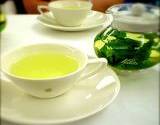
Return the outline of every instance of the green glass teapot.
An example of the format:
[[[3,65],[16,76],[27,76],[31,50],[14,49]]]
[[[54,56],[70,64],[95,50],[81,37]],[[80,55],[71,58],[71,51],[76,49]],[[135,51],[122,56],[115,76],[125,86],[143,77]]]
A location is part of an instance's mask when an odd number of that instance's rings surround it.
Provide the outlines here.
[[[159,8],[151,5],[137,3],[135,4],[121,4],[110,7],[106,12],[110,14],[112,14],[113,20],[110,26],[109,26],[97,35],[94,41],[94,48],[97,56],[106,58],[108,60],[108,64],[112,67],[116,69],[123,70],[129,70],[129,71],[145,69],[155,65],[159,63],[160,61],[160,35],[158,31],[159,31]]]

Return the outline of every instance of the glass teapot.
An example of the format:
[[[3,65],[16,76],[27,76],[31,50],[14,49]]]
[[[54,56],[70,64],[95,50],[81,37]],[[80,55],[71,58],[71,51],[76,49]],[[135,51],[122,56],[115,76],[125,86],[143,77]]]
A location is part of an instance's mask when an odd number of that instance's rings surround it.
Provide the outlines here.
[[[123,71],[124,70],[128,70],[130,71],[144,69],[148,68],[160,62],[160,44],[159,23],[159,8],[155,6],[137,3],[133,4],[121,4],[110,7],[107,11],[107,13],[112,14],[113,18],[113,20],[110,26],[109,26],[97,35],[94,41],[94,48],[97,56],[99,57],[103,57],[107,59],[110,66]]]

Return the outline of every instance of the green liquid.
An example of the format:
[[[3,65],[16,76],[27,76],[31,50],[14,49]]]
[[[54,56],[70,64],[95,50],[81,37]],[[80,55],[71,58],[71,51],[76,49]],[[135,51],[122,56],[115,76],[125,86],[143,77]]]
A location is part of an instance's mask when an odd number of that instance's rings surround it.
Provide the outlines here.
[[[103,57],[107,59],[110,66],[111,66],[118,69],[125,70],[138,70],[148,68],[157,64],[160,63],[160,38],[159,33],[151,33],[153,32],[145,33],[134,33],[130,32],[120,31],[111,27],[107,27],[107,28],[97,35],[94,41],[94,48],[96,53],[98,57]]]
[[[77,60],[72,57],[63,54],[53,53],[40,53],[38,54],[34,54],[26,56],[22,58],[15,63],[11,65],[10,72],[15,75],[18,76],[28,78],[51,78],[63,76],[73,72],[77,70],[79,66]]]
[[[67,6],[62,8],[65,8],[63,9],[73,10],[77,10],[82,8],[83,7],[73,6]]]
[[[0,32],[3,32],[1,31],[5,28],[6,24],[6,19],[4,14],[0,12]]]

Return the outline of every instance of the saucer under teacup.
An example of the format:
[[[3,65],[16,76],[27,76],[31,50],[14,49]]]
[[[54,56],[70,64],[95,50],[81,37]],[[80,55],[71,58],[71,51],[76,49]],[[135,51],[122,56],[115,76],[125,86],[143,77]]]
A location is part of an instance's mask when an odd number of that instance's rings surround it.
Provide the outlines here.
[[[12,122],[22,124],[20,125],[27,124],[50,124],[65,123],[74,121],[79,120],[92,115],[100,111],[106,107],[113,102],[113,101],[117,96],[119,92],[120,88],[120,82],[117,76],[112,70],[112,69],[108,67],[101,70],[95,75],[87,79],[79,81],[73,89],[63,95],[59,96],[55,98],[47,99],[41,99],[30,96],[26,94],[10,82],[5,80],[2,75],[1,88],[1,116],[2,120],[5,120],[12,123]],[[91,67],[86,69],[86,73],[87,72],[93,68],[94,67]]]
[[[90,12],[85,20],[80,26],[68,27],[63,26],[57,23],[55,18],[52,14],[51,12],[46,12],[44,16],[43,14],[38,16],[37,19],[39,23],[45,26],[56,30],[67,31],[80,31],[87,30],[98,27],[103,26],[105,23],[105,25],[109,25],[111,23],[112,19],[111,15],[107,15],[103,13],[95,11],[91,10],[93,11],[90,11]]]

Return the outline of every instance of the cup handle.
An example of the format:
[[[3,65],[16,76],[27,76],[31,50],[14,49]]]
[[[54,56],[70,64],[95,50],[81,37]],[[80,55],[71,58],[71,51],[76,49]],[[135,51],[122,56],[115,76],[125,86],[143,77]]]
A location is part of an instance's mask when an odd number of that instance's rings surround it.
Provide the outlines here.
[[[51,19],[53,18],[53,17],[43,11],[43,9],[45,9],[49,10],[47,5],[38,5],[37,10],[38,8],[39,13],[45,17],[46,19],[52,23]]]
[[[105,20],[104,27],[108,27],[108,25],[111,25],[113,21],[113,14],[110,12],[106,11],[105,14]]]
[[[95,68],[91,71],[86,73],[82,73],[81,77],[78,79],[81,80],[85,79],[94,75],[100,70],[104,68],[106,66],[107,66],[108,61],[104,58],[92,58],[91,60],[90,58],[86,67],[88,67],[93,64],[97,64],[96,68]]]
[[[48,6],[44,5],[38,5],[38,7],[37,8],[40,14],[44,14],[44,13],[43,9],[47,9],[48,11]]]

